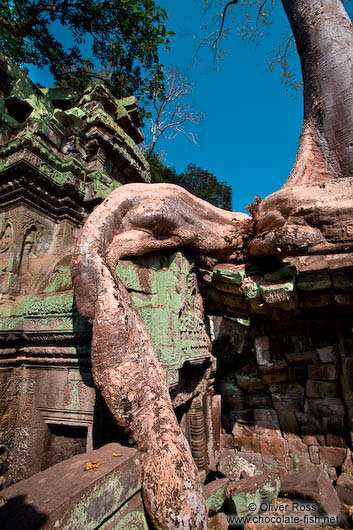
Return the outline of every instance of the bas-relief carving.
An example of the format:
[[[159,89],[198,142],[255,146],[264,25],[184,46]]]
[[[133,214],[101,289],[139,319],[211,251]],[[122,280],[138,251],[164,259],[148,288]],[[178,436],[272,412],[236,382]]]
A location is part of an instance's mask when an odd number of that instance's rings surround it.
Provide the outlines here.
[[[7,220],[5,220],[3,224],[3,228],[0,229],[0,252],[1,254],[8,251],[10,247],[13,237],[13,228],[11,223]]]
[[[40,240],[42,230],[42,226],[39,222],[32,219],[25,215],[24,222],[22,227],[23,239],[23,245],[22,243],[23,251],[23,257],[35,257],[37,254],[38,245]]]
[[[108,194],[110,190],[129,179],[148,180],[148,164],[124,129],[117,126],[116,135],[106,135],[105,123],[114,123],[108,111],[100,115],[100,124],[88,124],[88,129],[73,112],[54,111],[55,104],[33,87],[32,100],[46,127],[41,127],[38,118],[34,121],[29,120],[2,136],[7,145],[0,150],[0,276],[1,366],[11,366],[12,373],[0,404],[4,445],[9,448],[9,457],[19,465],[15,480],[23,477],[24,468],[28,474],[38,459],[33,446],[29,454],[25,447],[20,448],[19,438],[25,443],[29,436],[35,445],[38,428],[38,445],[43,436],[38,416],[45,422],[90,426],[93,421],[95,390],[86,370],[89,365],[90,326],[79,317],[74,305],[69,267],[70,255],[85,217],[97,201]],[[108,108],[126,108],[102,88],[97,87],[85,94],[85,112],[89,117],[94,100],[109,101]],[[134,107],[134,116],[125,110],[129,128],[138,131],[137,105],[129,98],[129,105]],[[27,364],[29,373],[37,373],[32,382],[17,376],[16,363]],[[57,367],[78,367],[65,378]],[[21,411],[19,401],[26,398],[35,399],[34,409],[22,403]],[[74,97],[70,104],[80,116],[79,98]],[[23,74],[19,73],[9,80],[9,86],[15,86]],[[86,191],[96,186],[100,193],[90,198]],[[84,151],[94,136],[95,152]],[[13,451],[22,450],[23,462],[18,461]],[[36,425],[28,423],[32,412],[36,419]],[[115,168],[118,160],[120,169]]]

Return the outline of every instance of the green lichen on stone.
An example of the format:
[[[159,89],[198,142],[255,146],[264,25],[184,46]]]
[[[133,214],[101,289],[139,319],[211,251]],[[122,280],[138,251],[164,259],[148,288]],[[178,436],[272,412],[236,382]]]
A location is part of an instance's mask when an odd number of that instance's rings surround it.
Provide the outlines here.
[[[98,171],[99,170],[89,171],[87,178],[88,182],[86,186],[85,191],[89,190],[90,198],[93,199],[99,199],[104,200],[110,193],[122,185],[118,181],[114,180],[106,174]]]
[[[118,470],[102,478],[92,487],[89,488],[88,492],[81,495],[70,508],[70,511],[65,513],[56,520],[53,526],[55,528],[85,528],[85,530],[94,530],[99,527],[101,528],[101,523],[104,523],[110,515],[115,514],[125,500],[131,498],[141,487],[141,482],[137,478],[130,487],[126,487],[126,482]]]
[[[265,273],[263,277],[264,282],[282,283],[287,281],[292,282],[295,280],[297,273],[296,266],[288,264],[282,267]]]
[[[279,291],[284,292],[289,295],[289,294],[293,292],[294,288],[294,284],[291,282],[286,282],[284,283],[272,284],[268,285],[264,285],[264,284],[260,285],[260,290],[261,294],[266,295],[273,293],[275,293]]]
[[[257,489],[253,492],[247,491],[239,492],[238,494],[230,496],[238,517],[255,516],[260,510],[262,502],[268,504],[278,496],[280,488],[280,481],[278,477],[276,480],[272,480]]]
[[[333,283],[334,289],[338,290],[347,291],[353,291],[353,272],[350,270],[332,270],[331,273],[333,277]]]
[[[234,284],[240,286],[245,276],[245,271],[243,268],[237,267],[233,265],[229,265],[228,267],[224,264],[216,266],[213,270],[213,276],[217,279]]]
[[[149,528],[144,513],[141,511],[135,511],[129,513],[122,517],[122,519],[114,525],[114,530],[125,530],[129,529],[134,530],[148,530]],[[99,528],[103,530],[106,528],[111,528],[109,518],[108,521],[104,523]]]
[[[181,366],[184,361],[204,358],[209,355],[208,344],[205,337],[203,315],[194,300],[196,285],[196,276],[192,270],[192,263],[188,258],[180,253],[174,253],[167,256],[153,255],[140,258],[136,264],[129,261],[120,261],[116,270],[118,275],[131,294],[132,298],[148,330],[160,362],[165,366]]]
[[[4,56],[0,56],[0,62],[6,73],[6,80],[10,96],[0,101],[0,115],[6,131],[4,135],[5,142],[0,157],[0,172],[22,161],[35,165],[40,177],[50,179],[57,187],[73,189],[83,196],[89,188],[90,196],[88,200],[102,200],[119,185],[116,168],[120,168],[122,181],[140,176],[140,180],[149,181],[149,164],[137,145],[143,138],[138,128],[139,123],[137,101],[132,97],[117,100],[103,84],[89,86],[81,97],[68,89],[38,89],[21,70]],[[92,169],[96,162],[87,158],[87,144],[96,145],[98,141],[104,156],[97,162],[112,168],[112,177]],[[24,107],[23,121],[19,122],[11,115],[9,103],[13,106]],[[103,106],[96,103],[103,102]]]
[[[244,295],[246,299],[252,299],[260,297],[260,285],[253,279],[249,277],[245,277],[242,283],[241,288]]]
[[[26,322],[31,321],[31,327],[37,331],[42,330],[46,330],[75,333],[76,332],[85,332],[90,330],[88,323],[81,318],[77,311],[72,290],[71,292],[31,296],[22,296],[14,301],[10,301],[0,304],[0,331],[22,330]]]
[[[51,273],[49,283],[44,290],[45,294],[46,293],[58,292],[72,289],[71,271],[69,266],[59,266]]]
[[[24,316],[45,316],[53,314],[59,314],[72,313],[74,305],[73,293],[72,292],[68,294],[57,294],[46,296],[34,296],[27,300],[21,305]]]
[[[261,497],[260,490],[256,490],[254,493],[246,492],[241,492],[236,495],[231,495],[231,502],[237,515],[240,517],[251,516],[255,515],[259,512],[262,500],[261,501]]]
[[[217,490],[210,495],[206,500],[206,506],[209,514],[217,513],[217,512],[221,510],[223,503],[224,505],[225,496],[225,492],[226,486],[220,486]]]

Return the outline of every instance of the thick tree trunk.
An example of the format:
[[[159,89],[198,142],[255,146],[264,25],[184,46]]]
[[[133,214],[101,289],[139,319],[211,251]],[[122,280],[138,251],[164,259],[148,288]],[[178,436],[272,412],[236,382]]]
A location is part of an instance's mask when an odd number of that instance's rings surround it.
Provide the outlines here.
[[[294,186],[308,181],[315,182],[328,178],[353,176],[353,26],[340,0],[281,0],[291,25],[301,62],[304,86],[304,120],[300,145],[296,162],[286,185]]]
[[[353,251],[353,29],[352,24],[340,0],[282,0],[294,34],[301,61],[304,85],[304,122],[297,157],[291,173],[282,189],[266,198],[258,207],[256,234],[249,247],[250,255],[257,257],[336,253]]]

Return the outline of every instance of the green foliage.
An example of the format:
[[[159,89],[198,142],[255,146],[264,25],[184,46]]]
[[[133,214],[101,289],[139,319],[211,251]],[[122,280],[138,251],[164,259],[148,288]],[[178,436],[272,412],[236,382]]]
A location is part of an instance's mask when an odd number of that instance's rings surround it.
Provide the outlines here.
[[[167,31],[165,24],[167,12],[155,4],[153,0],[42,0],[3,0],[0,4],[0,52],[10,57],[14,62],[22,67],[26,64],[49,68],[55,79],[58,86],[73,88],[80,91],[93,79],[103,79],[115,96],[122,97],[133,94],[142,97],[149,94],[164,81],[158,57],[158,50],[160,45],[168,46],[168,37],[173,33]],[[68,32],[71,36],[73,44],[66,50],[63,40]]]
[[[228,210],[232,210],[232,189],[225,181],[221,182],[211,173],[193,164],[189,164],[183,173],[179,174],[172,168],[163,163],[156,153],[151,153],[148,158],[150,165],[150,170],[152,178],[152,182],[165,182],[177,184],[198,197],[207,201],[220,208]]]

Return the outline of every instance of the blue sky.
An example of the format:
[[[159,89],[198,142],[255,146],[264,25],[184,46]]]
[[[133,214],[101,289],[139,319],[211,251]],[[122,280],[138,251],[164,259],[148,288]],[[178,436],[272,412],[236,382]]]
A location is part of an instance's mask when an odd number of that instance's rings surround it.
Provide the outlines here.
[[[217,70],[213,69],[213,58],[209,51],[202,55],[203,62],[187,70],[195,49],[195,36],[200,26],[202,0],[155,0],[169,13],[168,25],[177,35],[171,39],[170,52],[162,51],[161,59],[164,64],[175,66],[192,81],[195,87],[191,99],[195,109],[204,113],[205,117],[199,128],[198,147],[182,136],[172,141],[160,141],[157,145],[157,150],[163,150],[166,163],[180,172],[191,162],[212,173],[221,181],[227,181],[233,188],[233,211],[244,211],[247,204],[253,201],[256,194],[263,198],[281,187],[289,174],[294,162],[299,140],[303,113],[301,92],[295,97],[288,96],[280,79],[280,69],[270,72],[268,55],[280,42],[282,33],[289,25],[280,4],[275,11],[269,35],[255,44],[249,44],[240,38],[234,30],[225,43],[226,58],[217,65]],[[47,73],[30,66],[30,78],[50,87],[51,81]],[[300,79],[299,63],[297,59],[292,68]]]
[[[289,26],[281,5],[276,9],[269,35],[256,44],[244,42],[234,31],[228,38],[225,45],[226,58],[218,64],[218,71],[213,70],[213,61],[210,53],[204,54],[202,63],[190,71],[186,71],[194,50],[193,34],[200,26],[200,0],[160,0],[159,4],[169,12],[169,27],[178,34],[171,40],[171,52],[162,54],[163,63],[175,65],[194,82],[193,100],[197,108],[204,112],[205,118],[200,127],[199,148],[184,138],[162,142],[156,146],[166,151],[166,163],[181,172],[189,163],[193,163],[211,172],[221,181],[226,180],[233,188],[233,210],[243,211],[248,203],[253,201],[256,194],[263,198],[281,187],[289,174],[295,159],[302,122],[303,109],[301,89],[296,97],[287,95],[280,78],[280,70],[269,71],[268,53],[280,42],[282,32]],[[300,79],[299,60],[295,60],[293,68]]]

